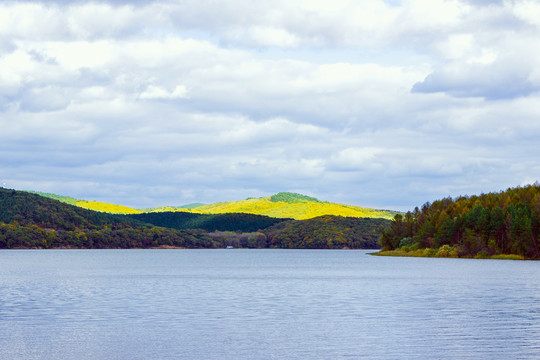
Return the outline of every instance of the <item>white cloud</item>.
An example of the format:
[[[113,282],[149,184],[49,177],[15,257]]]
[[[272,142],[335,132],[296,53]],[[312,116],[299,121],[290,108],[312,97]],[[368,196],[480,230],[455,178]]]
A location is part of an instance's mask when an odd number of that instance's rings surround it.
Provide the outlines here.
[[[381,163],[377,161],[377,155],[383,153],[385,149],[374,147],[366,147],[362,148],[356,147],[351,147],[339,151],[338,154],[332,157],[327,165],[329,169],[340,171],[358,171],[363,172],[377,170],[381,171],[382,167]]]
[[[474,42],[474,38],[472,34],[468,33],[469,34],[453,34],[449,35],[447,41],[443,41],[436,45],[438,49],[440,54],[445,58],[454,60],[461,59],[466,57],[470,54],[476,51]]]
[[[256,26],[247,30],[247,36],[253,43],[257,45],[263,46],[292,47],[297,47],[300,43],[300,39],[286,30],[281,28],[265,27]]]
[[[149,85],[139,96],[140,99],[177,99],[186,98],[188,95],[188,91],[186,87],[182,85],[179,85],[174,88],[174,90],[170,91],[155,85]]]
[[[539,28],[540,28],[540,5],[537,1],[531,0],[522,0],[516,2],[513,8],[513,12],[520,18],[525,20],[528,23]]]

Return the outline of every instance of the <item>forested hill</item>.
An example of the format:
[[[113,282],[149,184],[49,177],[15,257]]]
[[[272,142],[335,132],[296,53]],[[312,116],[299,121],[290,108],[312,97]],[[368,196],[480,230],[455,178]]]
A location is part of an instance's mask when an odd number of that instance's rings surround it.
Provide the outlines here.
[[[512,188],[502,192],[453,199],[447,198],[423,205],[421,209],[416,208],[413,212],[395,216],[390,227],[382,231],[380,241],[384,250],[397,250],[402,253],[412,255],[468,257],[504,257],[504,255],[514,254],[525,258],[540,259],[540,184],[536,183],[534,185]]]
[[[161,246],[194,247],[212,247],[216,246],[212,238],[200,232],[176,230],[154,227],[130,218],[87,210],[52,199],[47,198],[31,193],[0,188],[0,248],[56,248],[60,247],[77,248],[141,248]]]
[[[389,226],[391,220],[383,219],[358,218],[335,216],[328,215],[305,220],[280,219],[257,215],[247,214],[223,214],[211,215],[169,212],[126,215],[155,225],[178,229],[191,229],[196,228],[214,232],[212,236],[222,239],[226,245],[232,245],[236,247],[264,247],[306,249],[327,249],[358,248],[369,249],[380,248],[378,241],[378,228]]]
[[[92,229],[97,229],[109,225],[118,227],[139,226],[143,223],[134,219],[121,217],[121,216],[88,210],[59,201],[34,194],[22,191],[11,190],[0,188],[0,222],[7,223],[16,222],[21,225],[37,225],[41,227],[59,230]]]
[[[331,249],[340,249],[344,248],[359,249],[373,249],[380,248],[378,241],[378,229],[387,227],[391,220],[383,219],[357,218],[334,216],[327,215],[311,219],[303,220],[297,220],[282,222],[265,229],[261,231],[266,234],[269,246],[281,248]]]

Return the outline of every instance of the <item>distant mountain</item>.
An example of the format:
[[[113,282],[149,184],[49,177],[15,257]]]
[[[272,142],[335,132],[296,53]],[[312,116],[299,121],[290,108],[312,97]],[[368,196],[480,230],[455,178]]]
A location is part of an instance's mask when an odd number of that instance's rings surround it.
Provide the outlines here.
[[[187,209],[195,209],[199,207],[206,205],[202,203],[189,203],[191,204],[186,204],[178,207],[178,208]]]
[[[229,213],[246,213],[262,215],[278,218],[291,218],[299,220],[309,219],[326,215],[361,218],[381,218],[390,219],[394,217],[398,212],[357,207],[348,205],[338,204],[321,201],[315,198],[299,194],[282,192],[275,195],[254,199],[253,198],[239,201],[218,203],[197,207],[194,211],[210,214]]]
[[[359,207],[322,201],[316,198],[300,194],[287,192],[281,192],[271,196],[259,198],[250,198],[238,201],[222,202],[206,205],[198,203],[194,203],[176,207],[172,206],[165,206],[147,209],[135,209],[123,206],[100,202],[80,200],[52,194],[35,192],[36,194],[88,209],[98,211],[117,214],[136,214],[152,212],[187,212],[203,214],[215,214],[242,213],[267,216],[275,218],[290,218],[298,220],[304,220],[326,215],[361,218],[378,218],[391,219],[400,212]]]

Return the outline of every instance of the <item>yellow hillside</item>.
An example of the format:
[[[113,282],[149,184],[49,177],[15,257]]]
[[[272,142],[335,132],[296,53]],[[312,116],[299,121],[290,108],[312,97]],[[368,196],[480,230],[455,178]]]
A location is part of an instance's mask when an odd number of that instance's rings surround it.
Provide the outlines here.
[[[80,207],[92,210],[117,214],[135,214],[149,212],[178,211],[207,214],[240,213],[245,213],[268,216],[278,218],[291,218],[299,220],[303,220],[325,215],[334,215],[348,217],[363,217],[392,219],[397,212],[357,207],[320,201],[316,198],[294,193],[283,192],[267,197],[229,202],[216,203],[208,205],[190,204],[189,208],[165,206],[149,209],[136,209],[124,206],[101,202],[81,200],[45,193],[37,193],[43,196],[53,198]]]
[[[78,200],[75,204],[76,206],[91,210],[119,214],[137,214],[142,212],[142,211],[124,206],[94,201]]]
[[[293,218],[299,220],[308,219],[324,215],[333,215],[349,217],[360,217],[383,218],[392,219],[395,213],[391,212],[364,208],[325,202],[299,202],[293,203],[281,201],[272,201],[268,198],[251,199],[232,202],[216,203],[195,208],[199,212],[209,214],[232,213],[236,212],[263,215],[279,218]]]

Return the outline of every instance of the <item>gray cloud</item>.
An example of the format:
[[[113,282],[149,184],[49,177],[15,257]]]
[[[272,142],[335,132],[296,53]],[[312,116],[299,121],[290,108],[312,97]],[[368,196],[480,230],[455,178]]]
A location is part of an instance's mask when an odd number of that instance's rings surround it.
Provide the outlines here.
[[[46,87],[44,88],[34,88],[24,93],[20,98],[20,109],[23,111],[37,112],[46,111],[58,111],[67,108],[71,102],[64,89],[52,87]]]
[[[482,97],[489,100],[506,99],[527,96],[536,91],[540,90],[540,84],[534,84],[529,79],[529,72],[532,70],[517,66],[511,67],[497,64],[485,66],[480,64],[471,65],[461,64],[460,64],[437,70],[429,75],[421,82],[416,83],[412,88],[412,92],[425,93],[429,93],[444,92],[456,97]]]

